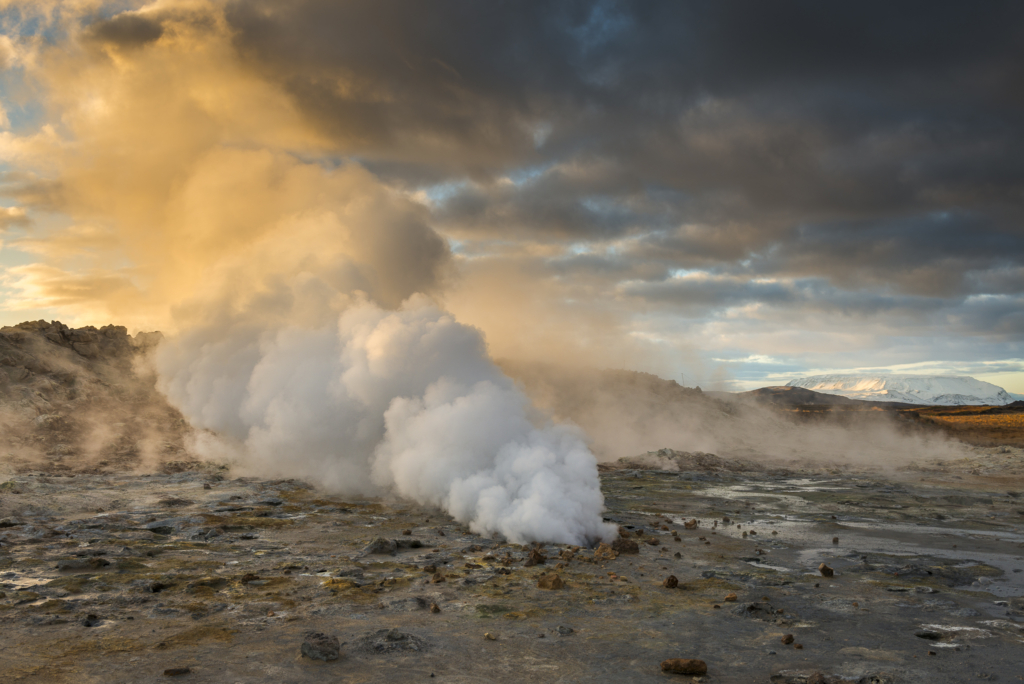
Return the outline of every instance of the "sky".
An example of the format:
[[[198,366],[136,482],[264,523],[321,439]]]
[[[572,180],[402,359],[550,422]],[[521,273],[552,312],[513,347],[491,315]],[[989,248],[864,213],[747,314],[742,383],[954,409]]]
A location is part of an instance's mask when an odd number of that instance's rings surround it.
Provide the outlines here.
[[[582,2],[255,0],[120,0],[0,0],[0,325],[38,318],[175,333],[244,309],[314,327],[361,295],[390,308],[421,292],[484,333],[492,358],[635,369],[713,389],[749,389],[826,371],[967,374],[1024,394],[1024,4],[1012,2]]]

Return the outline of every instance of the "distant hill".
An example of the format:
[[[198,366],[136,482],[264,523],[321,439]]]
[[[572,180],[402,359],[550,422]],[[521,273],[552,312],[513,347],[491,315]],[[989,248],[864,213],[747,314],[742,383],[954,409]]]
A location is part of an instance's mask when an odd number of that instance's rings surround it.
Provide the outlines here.
[[[1003,389],[995,385],[966,376],[957,377],[914,375],[820,375],[790,381],[787,386],[845,398],[879,402],[894,402],[915,405],[946,406],[959,406],[982,405],[998,406],[1012,403],[1015,399]]]
[[[746,392],[738,393],[738,397],[749,397],[760,401],[789,406],[813,406],[851,408],[867,408],[877,406],[890,409],[908,408],[918,406],[914,404],[889,401],[883,402],[854,399],[836,394],[825,393],[798,387],[786,385],[766,387]]]

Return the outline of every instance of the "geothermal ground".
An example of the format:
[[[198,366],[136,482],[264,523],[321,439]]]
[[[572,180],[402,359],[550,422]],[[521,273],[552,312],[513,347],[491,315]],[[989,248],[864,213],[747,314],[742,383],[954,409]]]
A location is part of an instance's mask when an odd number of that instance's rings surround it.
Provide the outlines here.
[[[628,461],[602,473],[608,519],[621,526],[617,550],[505,544],[477,536],[439,512],[400,502],[329,497],[304,482],[235,478],[215,467],[153,475],[19,473],[0,484],[0,680],[34,682],[411,682],[597,682],[691,681],[692,676],[662,673],[660,663],[673,657],[705,660],[704,682],[911,682],[1020,681],[1024,634],[1024,450],[976,447],[965,461],[924,464],[893,476],[839,469],[743,471],[743,466],[698,454],[663,453],[683,471],[633,469]],[[334,660],[310,659],[299,651],[311,631],[338,638],[340,655]],[[818,569],[823,563],[835,571],[827,578]]]
[[[475,535],[442,512],[399,501],[332,496],[309,482],[241,477],[226,466],[198,461],[188,449],[191,427],[157,392],[144,364],[154,337],[128,337],[124,328],[78,329],[40,321],[0,330],[0,584],[0,682],[132,683],[137,682],[660,682],[907,682],[1024,681],[1024,454],[1019,408],[886,412],[781,390],[764,392],[771,401],[727,401],[640,373],[597,376],[515,373],[537,402],[586,428],[601,456],[636,454],[644,441],[696,443],[712,434],[730,457],[665,449],[601,465],[606,520],[619,525],[619,540],[605,547],[521,546]],[[704,675],[663,673],[661,663],[672,658],[700,659],[708,668]]]

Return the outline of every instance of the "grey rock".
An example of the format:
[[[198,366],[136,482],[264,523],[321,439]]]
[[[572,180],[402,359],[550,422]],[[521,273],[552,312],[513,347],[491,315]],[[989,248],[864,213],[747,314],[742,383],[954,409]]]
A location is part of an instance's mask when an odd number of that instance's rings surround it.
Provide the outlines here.
[[[396,541],[392,539],[377,538],[364,548],[363,553],[367,554],[382,555],[394,555],[397,551],[398,546]]]
[[[397,629],[384,629],[364,635],[359,642],[361,650],[373,653],[386,653],[398,651],[420,651],[425,650],[427,645],[424,640],[414,635],[402,632]]]
[[[306,634],[300,649],[303,656],[313,659],[328,661],[338,660],[340,654],[340,649],[341,645],[337,637],[318,632],[310,632]]]

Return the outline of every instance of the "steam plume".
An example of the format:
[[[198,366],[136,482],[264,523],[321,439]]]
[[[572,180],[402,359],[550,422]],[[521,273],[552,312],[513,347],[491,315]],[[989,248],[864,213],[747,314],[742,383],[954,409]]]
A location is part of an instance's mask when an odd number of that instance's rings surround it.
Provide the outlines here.
[[[398,311],[386,311],[364,299],[343,312],[335,327],[315,330],[289,327],[269,331],[241,324],[226,335],[216,327],[194,330],[161,346],[157,358],[161,390],[198,426],[215,432],[197,447],[208,454],[235,453],[243,466],[261,473],[307,477],[334,491],[349,493],[393,492],[424,504],[441,507],[480,534],[498,534],[517,543],[535,540],[583,544],[611,535],[611,527],[601,522],[602,497],[594,458],[578,433],[563,425],[534,426],[528,418],[526,397],[489,361],[481,334],[440,311],[422,295],[410,298]]]

